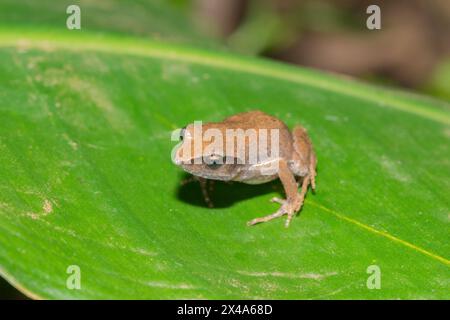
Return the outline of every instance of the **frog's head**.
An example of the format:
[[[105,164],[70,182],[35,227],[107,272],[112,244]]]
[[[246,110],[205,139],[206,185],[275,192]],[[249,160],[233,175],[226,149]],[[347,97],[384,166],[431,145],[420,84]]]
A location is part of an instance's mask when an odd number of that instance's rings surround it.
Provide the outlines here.
[[[193,123],[178,131],[178,135],[181,141],[174,149],[172,155],[173,162],[187,172],[199,177],[210,179],[226,181],[234,180],[242,170],[244,166],[243,162],[232,156],[226,154],[224,131],[219,125],[210,124],[204,125],[199,129],[198,124]]]

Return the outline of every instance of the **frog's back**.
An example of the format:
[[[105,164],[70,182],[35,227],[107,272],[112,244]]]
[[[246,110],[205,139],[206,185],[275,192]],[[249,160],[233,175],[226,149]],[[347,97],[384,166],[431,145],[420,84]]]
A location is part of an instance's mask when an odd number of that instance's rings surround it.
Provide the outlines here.
[[[236,114],[225,119],[224,122],[231,124],[235,123],[244,128],[264,128],[269,129],[276,128],[289,131],[286,125],[279,119],[263,112],[259,110],[253,110],[255,111],[250,111]]]
[[[278,148],[280,157],[286,159],[290,160],[292,155],[293,150],[292,148],[293,142],[291,132],[284,122],[277,118],[258,110],[245,112],[228,117],[223,121],[223,125],[228,128],[255,129],[265,129],[269,130],[274,129],[279,129],[279,148]],[[270,148],[270,138],[268,144],[268,148]]]

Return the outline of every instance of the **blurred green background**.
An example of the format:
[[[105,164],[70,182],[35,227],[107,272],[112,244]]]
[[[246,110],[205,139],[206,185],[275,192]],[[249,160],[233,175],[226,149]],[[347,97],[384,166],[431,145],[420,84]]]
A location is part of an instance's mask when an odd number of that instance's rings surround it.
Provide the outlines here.
[[[346,75],[387,86],[400,87],[434,96],[450,102],[450,4],[449,0],[392,0],[388,1],[360,0],[150,0],[129,1],[125,0],[38,1],[32,0],[1,0],[0,5],[0,28],[12,28],[16,26],[35,28],[65,27],[66,14],[65,9],[68,4],[79,4],[83,10],[82,28],[100,32],[104,31],[129,34],[167,41],[231,51],[249,55],[257,55],[286,62]],[[366,27],[366,7],[375,3],[381,7],[382,29],[370,31]],[[0,299],[19,299],[25,297],[0,278]]]

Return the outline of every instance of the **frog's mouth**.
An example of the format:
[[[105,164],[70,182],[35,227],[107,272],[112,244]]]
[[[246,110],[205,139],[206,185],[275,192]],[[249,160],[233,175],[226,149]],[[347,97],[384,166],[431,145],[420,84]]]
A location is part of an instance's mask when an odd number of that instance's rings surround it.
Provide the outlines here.
[[[214,163],[210,164],[204,163],[198,164],[184,163],[180,165],[184,171],[194,175],[202,178],[209,179],[224,181],[231,181],[236,179],[242,171],[243,165],[235,164],[220,164]]]

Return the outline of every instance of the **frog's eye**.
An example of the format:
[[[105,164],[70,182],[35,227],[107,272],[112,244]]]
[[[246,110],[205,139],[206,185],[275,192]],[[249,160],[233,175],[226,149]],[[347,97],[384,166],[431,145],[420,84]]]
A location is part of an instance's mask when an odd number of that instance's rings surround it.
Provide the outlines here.
[[[215,170],[221,167],[226,161],[226,157],[216,156],[218,155],[213,155],[205,159],[206,166],[210,169],[213,170]]]

